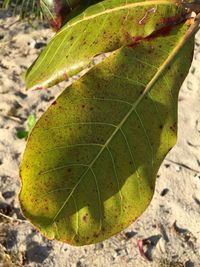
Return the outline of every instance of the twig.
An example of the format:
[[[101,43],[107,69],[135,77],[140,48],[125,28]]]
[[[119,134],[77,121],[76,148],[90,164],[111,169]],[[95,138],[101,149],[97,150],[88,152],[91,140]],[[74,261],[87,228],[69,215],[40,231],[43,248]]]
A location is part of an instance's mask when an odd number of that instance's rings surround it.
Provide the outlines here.
[[[187,164],[177,162],[166,158],[167,161],[172,163],[175,164],[176,164],[182,167],[187,169],[196,173],[200,173],[200,171],[194,169],[186,165]]]
[[[14,222],[15,221],[21,223],[27,223],[27,221],[25,220],[17,219],[6,215],[0,212],[0,216]]]
[[[22,120],[20,118],[13,116],[6,115],[2,114],[0,114],[0,116],[5,118],[8,119],[12,120],[16,122],[22,123]]]

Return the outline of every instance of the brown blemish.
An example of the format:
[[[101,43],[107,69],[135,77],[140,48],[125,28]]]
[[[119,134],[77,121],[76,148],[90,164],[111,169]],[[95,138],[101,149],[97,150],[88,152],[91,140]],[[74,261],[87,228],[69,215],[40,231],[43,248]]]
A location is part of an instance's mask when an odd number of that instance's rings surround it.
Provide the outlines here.
[[[172,26],[167,26],[163,28],[160,28],[162,29],[156,31],[152,34],[146,38],[145,39],[149,41],[150,41],[158,37],[164,36],[168,36],[173,28]]]
[[[177,126],[175,122],[174,124],[170,126],[170,129],[175,132],[176,132],[176,128]]]
[[[163,129],[163,125],[160,125],[159,128],[162,129]]]
[[[93,237],[98,238],[99,235],[95,232],[93,235]]]
[[[153,48],[155,47],[151,46],[150,47],[148,51],[149,54],[153,53],[155,49]]]
[[[174,25],[172,24],[178,23],[184,20],[185,15],[179,16],[181,15],[176,15],[178,16],[174,16],[166,18],[161,18],[160,22],[163,24],[168,25]]]
[[[131,35],[127,32],[126,31],[124,35],[125,37],[125,38],[127,41],[131,39]]]
[[[63,74],[64,80],[68,80],[68,78],[66,70],[63,72]]]
[[[55,101],[51,104],[54,105],[58,104],[57,103],[57,101]]]
[[[70,167],[68,170],[69,174],[71,171]]]
[[[86,213],[82,218],[85,223],[89,222],[88,221],[88,214]]]
[[[139,42],[143,39],[145,39],[141,36],[136,36],[132,38],[133,41],[134,42],[127,47],[134,48],[139,44]]]

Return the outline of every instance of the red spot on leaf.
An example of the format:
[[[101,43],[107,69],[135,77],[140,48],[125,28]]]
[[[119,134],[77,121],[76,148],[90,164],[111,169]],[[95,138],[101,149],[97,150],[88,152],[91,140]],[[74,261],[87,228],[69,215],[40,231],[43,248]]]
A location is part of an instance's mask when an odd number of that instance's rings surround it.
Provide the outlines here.
[[[61,28],[62,22],[62,18],[59,16],[54,19],[48,21],[49,25],[56,31],[57,31]]]
[[[43,89],[43,87],[41,86],[37,86],[32,90],[34,91],[38,91]]]
[[[168,36],[173,28],[173,26],[167,26],[163,28],[160,28],[162,29],[156,31],[152,34],[144,39],[148,40],[151,40],[156,38],[160,36]]]
[[[182,15],[179,15],[166,18],[161,18],[160,22],[163,24],[168,25],[173,25],[182,21],[186,18],[185,17],[186,14]]]
[[[142,39],[145,39],[141,36],[136,36],[132,38],[133,42],[132,44],[128,45],[128,47],[133,48],[135,48],[139,43]]]

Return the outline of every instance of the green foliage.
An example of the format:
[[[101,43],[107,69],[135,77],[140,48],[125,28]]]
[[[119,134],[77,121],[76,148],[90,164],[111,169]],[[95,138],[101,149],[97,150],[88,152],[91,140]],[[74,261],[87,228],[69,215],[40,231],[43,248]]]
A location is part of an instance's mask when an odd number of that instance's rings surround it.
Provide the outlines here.
[[[148,206],[154,193],[156,175],[162,161],[176,142],[177,122],[177,101],[179,89],[187,74],[190,66],[194,48],[194,37],[199,25],[199,20],[185,19],[188,15],[182,5],[172,1],[108,0],[92,6],[76,17],[68,21],[56,35],[29,69],[26,75],[27,88],[40,89],[49,87],[71,76],[87,66],[97,54],[110,51],[111,55],[96,66],[92,68],[80,79],[64,90],[38,121],[29,136],[26,149],[21,164],[21,172],[22,186],[20,194],[21,207],[24,215],[48,238],[55,239],[77,246],[99,242],[122,230],[139,217]]]
[[[21,129],[17,131],[16,136],[20,139],[27,139],[29,134],[33,128],[36,122],[36,118],[35,115],[32,114],[30,115],[29,116],[26,123],[27,125],[27,129]]]
[[[169,24],[170,18],[174,20],[175,16],[179,22],[181,17],[186,13],[185,8],[171,1],[157,1],[158,5],[155,6],[154,2],[150,1],[139,1],[131,0],[127,2],[121,1],[111,0],[109,1],[104,1],[92,6],[78,16],[68,22],[54,37],[38,58],[29,69],[26,75],[26,85],[27,89],[38,89],[47,88],[76,74],[89,65],[94,56],[103,53],[115,50],[119,48],[131,44],[135,39],[147,37],[153,32]],[[144,17],[148,9],[148,23]]]

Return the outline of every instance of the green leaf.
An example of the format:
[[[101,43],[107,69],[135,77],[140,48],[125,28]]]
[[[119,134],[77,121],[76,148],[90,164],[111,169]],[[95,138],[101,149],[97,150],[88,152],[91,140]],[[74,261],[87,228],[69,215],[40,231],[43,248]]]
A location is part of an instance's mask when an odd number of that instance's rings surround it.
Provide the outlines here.
[[[33,114],[29,115],[29,116],[27,120],[27,126],[29,131],[32,130],[32,129],[34,126],[36,122],[36,116]]]
[[[27,126],[27,128],[26,126],[27,130],[23,129],[18,129],[16,133],[17,138],[22,139],[27,139],[30,132],[33,128],[36,122],[36,116],[34,114],[30,114],[28,117],[26,122]]]
[[[28,70],[26,74],[26,87],[33,90],[47,88],[56,84],[66,79],[79,72],[90,64],[93,58],[97,55],[106,52],[113,51],[121,47],[132,43],[139,39],[149,36],[153,32],[169,24],[174,24],[181,19],[186,13],[186,9],[180,5],[175,1],[169,0],[157,0],[153,1],[131,0],[127,1],[117,0],[111,0],[109,1],[103,1],[97,4],[91,6],[78,16],[70,20],[53,38],[37,59]]]
[[[21,129],[17,131],[16,134],[17,138],[21,139],[25,139],[29,136],[28,135],[29,132],[23,129]]]
[[[83,245],[101,241],[120,231],[132,223],[148,207],[153,195],[156,176],[160,165],[166,155],[176,142],[177,120],[177,100],[179,89],[190,68],[194,45],[194,38],[187,39],[190,21],[172,28],[167,28],[132,46],[115,51],[110,57],[92,69],[84,76],[64,91],[45,113],[37,123],[29,137],[28,142],[21,165],[22,188],[20,194],[20,200],[23,213],[45,236],[75,245]]]

